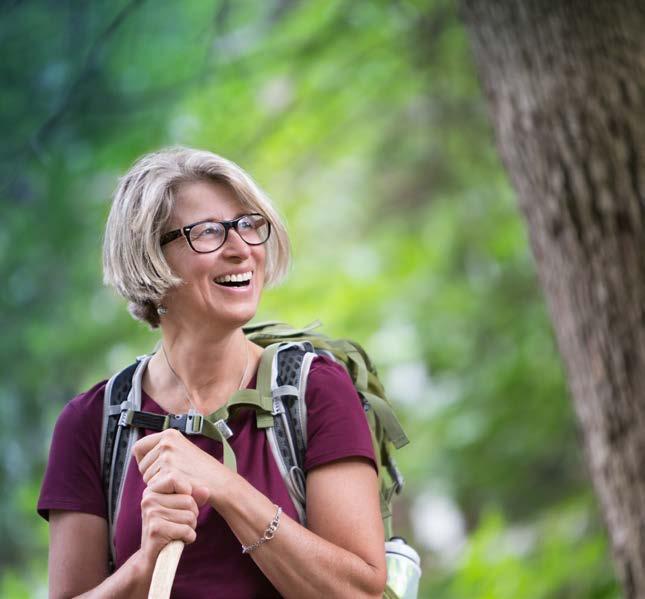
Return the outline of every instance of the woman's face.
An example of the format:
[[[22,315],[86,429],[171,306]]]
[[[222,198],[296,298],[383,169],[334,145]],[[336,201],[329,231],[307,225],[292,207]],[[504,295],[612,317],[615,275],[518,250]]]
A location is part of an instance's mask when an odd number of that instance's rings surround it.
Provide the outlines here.
[[[183,235],[164,246],[164,253],[169,264],[175,273],[183,279],[184,284],[170,290],[162,302],[169,310],[165,319],[196,320],[203,323],[211,319],[224,326],[239,327],[246,323],[255,315],[263,287],[266,250],[266,245],[249,246],[239,235],[236,230],[229,229],[226,241],[220,248],[210,253],[202,254],[194,252]],[[241,206],[233,192],[223,185],[210,181],[196,181],[182,184],[177,191],[176,200],[168,230],[177,229],[203,220],[230,221],[250,211]],[[228,275],[237,275],[252,272],[248,286],[225,286],[219,278]]]

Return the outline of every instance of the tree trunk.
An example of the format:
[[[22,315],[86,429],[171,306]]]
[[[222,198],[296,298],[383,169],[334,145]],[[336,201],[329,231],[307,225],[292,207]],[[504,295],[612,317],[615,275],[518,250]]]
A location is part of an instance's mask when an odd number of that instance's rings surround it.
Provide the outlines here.
[[[645,3],[640,0],[462,0],[462,14],[469,32],[474,56],[489,105],[500,153],[518,195],[520,207],[528,226],[531,245],[565,365],[593,482],[610,534],[615,561],[627,598],[645,597],[645,163]]]

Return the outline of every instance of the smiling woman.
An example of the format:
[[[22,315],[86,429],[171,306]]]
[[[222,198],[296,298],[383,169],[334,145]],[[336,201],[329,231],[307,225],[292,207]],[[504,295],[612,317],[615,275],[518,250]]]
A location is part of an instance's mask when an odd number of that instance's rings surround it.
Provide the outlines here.
[[[159,326],[157,305],[167,290],[180,284],[182,280],[167,261],[164,248],[173,240],[183,235],[188,245],[198,254],[204,249],[208,253],[219,249],[211,245],[202,249],[197,234],[206,232],[201,221],[224,220],[222,216],[214,218],[215,205],[205,202],[200,213],[200,193],[205,190],[225,202],[236,213],[258,213],[268,224],[266,244],[266,285],[278,284],[286,272],[289,262],[289,243],[286,231],[267,196],[239,166],[228,160],[209,152],[176,148],[148,155],[139,160],[121,181],[107,223],[104,251],[105,282],[111,285],[130,302],[130,310],[135,317],[147,322],[153,327]],[[190,213],[189,206],[194,214],[202,214],[201,218],[179,220],[178,210]],[[225,227],[223,244],[228,237],[229,227]],[[190,227],[198,227],[199,231],[192,231]],[[240,234],[239,225],[235,230]]]
[[[255,388],[263,349],[246,338],[242,328],[255,315],[264,285],[280,281],[290,261],[287,233],[270,201],[239,166],[210,152],[175,148],[142,157],[120,182],[107,224],[104,249],[104,279],[129,301],[131,314],[161,331],[160,351],[140,361],[132,378],[139,376],[142,420],[120,418],[118,431],[130,427],[139,439],[124,466],[115,512],[111,483],[107,490],[102,450],[109,436],[103,424],[104,401],[109,408],[113,384],[103,381],[70,401],[57,421],[38,510],[50,523],[50,596],[146,597],[157,555],[171,540],[187,543],[173,586],[173,597],[288,597],[321,596],[380,597],[386,578],[376,465],[371,436],[359,398],[345,369],[323,356],[312,361],[306,385],[306,514],[295,505],[258,415],[244,403],[230,400]],[[185,424],[195,419],[212,425],[197,434]],[[130,395],[116,413],[127,414]]]
[[[214,329],[220,323],[225,328],[244,325],[254,316],[264,284],[266,258],[270,227],[266,225],[268,218],[262,215],[239,215],[244,209],[231,190],[222,184],[206,180],[181,183],[176,190],[177,201],[169,222],[169,227],[182,232],[184,237],[171,242],[168,233],[163,236],[167,241],[162,243],[165,259],[173,272],[182,279],[183,284],[172,287],[163,296],[163,306],[167,314],[182,313],[182,327],[188,318],[195,323],[195,329],[203,327],[203,322],[210,322]],[[262,240],[248,230],[254,221],[260,226],[265,222]],[[246,273],[252,273],[245,286],[231,286],[231,278],[236,282]],[[166,318],[169,330],[176,319]],[[247,227],[240,229],[245,222]]]

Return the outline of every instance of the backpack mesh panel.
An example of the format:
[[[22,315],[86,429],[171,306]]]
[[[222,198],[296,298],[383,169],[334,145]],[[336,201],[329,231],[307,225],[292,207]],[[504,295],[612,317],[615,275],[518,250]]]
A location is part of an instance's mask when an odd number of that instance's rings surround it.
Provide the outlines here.
[[[286,385],[290,385],[298,388],[303,359],[306,351],[302,349],[298,347],[293,347],[281,351],[278,356],[278,364],[277,383],[279,386]],[[293,436],[298,457],[298,466],[303,467],[305,455],[304,436],[306,432],[301,429],[301,420],[297,416],[296,412],[298,408],[297,403],[297,397],[284,397],[284,406],[291,430],[295,433]],[[284,454],[286,443],[286,439],[284,444],[280,443],[281,452]],[[277,433],[284,435],[284,431],[281,430]],[[313,347],[308,347],[307,351],[312,351]],[[288,463],[292,462],[289,458]]]
[[[123,426],[121,432],[119,439],[119,446],[117,450],[117,458],[115,466],[114,484],[112,488],[111,505],[113,510],[115,509],[119,491],[120,484],[119,484],[125,474],[124,466],[128,457],[127,446],[132,429],[130,426]],[[114,514],[110,514],[112,519]]]
[[[299,348],[293,347],[281,351],[279,356],[278,365],[277,382],[279,386],[284,385],[292,385],[297,386],[298,381],[304,355],[304,352]]]
[[[274,431],[277,438],[278,445],[284,462],[290,468],[295,465],[292,458],[291,453],[288,446],[288,441],[284,429],[283,423],[281,419],[277,418],[274,421]]]
[[[109,486],[110,466],[113,453],[116,430],[119,417],[118,414],[113,416],[109,416],[107,426],[105,442],[104,461],[102,467],[102,472],[103,484],[106,500],[108,492]]]

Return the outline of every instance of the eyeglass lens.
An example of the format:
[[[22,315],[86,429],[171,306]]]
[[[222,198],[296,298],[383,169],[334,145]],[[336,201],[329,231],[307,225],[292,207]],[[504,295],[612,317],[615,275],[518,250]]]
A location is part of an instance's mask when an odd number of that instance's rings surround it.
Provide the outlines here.
[[[199,252],[208,252],[216,250],[223,245],[226,237],[226,228],[222,223],[216,222],[206,222],[195,225],[190,231],[190,242],[194,249]],[[268,238],[270,229],[266,218],[260,215],[245,215],[234,222],[233,227],[244,241],[250,245],[258,245],[264,243]]]

